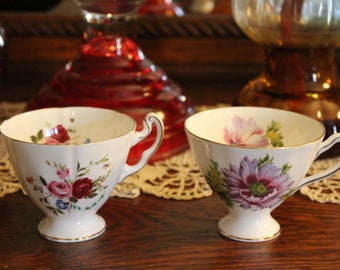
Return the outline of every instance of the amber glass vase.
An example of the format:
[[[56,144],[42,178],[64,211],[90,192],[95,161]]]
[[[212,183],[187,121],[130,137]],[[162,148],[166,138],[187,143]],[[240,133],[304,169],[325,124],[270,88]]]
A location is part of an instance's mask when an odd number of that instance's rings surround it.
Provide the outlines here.
[[[187,142],[183,127],[186,118],[193,113],[193,109],[188,99],[183,95],[180,87],[168,78],[164,71],[147,58],[131,36],[134,32],[133,27],[137,11],[143,1],[139,0],[78,0],[77,2],[81,9],[85,22],[84,41],[80,48],[79,56],[71,61],[61,70],[57,72],[49,83],[43,86],[27,105],[28,110],[46,107],[85,106],[108,108],[128,114],[136,120],[138,125],[137,129],[141,129],[145,115],[149,112],[154,111],[162,118],[165,128],[165,135],[162,145],[153,157],[150,162],[164,159],[181,152],[187,148]],[[151,132],[150,139],[131,150],[128,163],[133,163],[138,160],[143,149],[151,145],[154,134]]]
[[[314,118],[324,123],[326,130],[326,137],[340,130],[340,91],[339,76],[336,59],[336,50],[340,44],[340,1],[334,0],[232,0],[232,8],[233,16],[237,24],[249,38],[263,46],[265,53],[265,68],[261,75],[248,83],[241,91],[236,98],[234,105],[241,105],[273,107],[299,112]],[[339,155],[339,148],[332,152]]]

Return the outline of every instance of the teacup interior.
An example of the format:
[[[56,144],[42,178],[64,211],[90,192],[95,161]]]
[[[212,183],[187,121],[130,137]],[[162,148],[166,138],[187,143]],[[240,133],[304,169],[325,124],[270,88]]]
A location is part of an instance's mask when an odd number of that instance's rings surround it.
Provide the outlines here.
[[[108,109],[104,109],[88,107],[67,107],[65,108],[50,108],[37,110],[19,114],[4,122],[1,127],[1,132],[6,136],[16,140],[27,142],[50,144],[65,144],[76,145],[85,143],[89,143],[107,140],[122,136],[134,130],[136,123],[131,117]]]
[[[260,148],[285,147],[295,146],[305,144],[319,139],[325,135],[325,130],[322,124],[318,121],[304,115],[288,111],[270,108],[254,107],[227,107],[200,112],[188,118],[185,123],[185,129],[193,135],[202,139],[217,143],[243,147]]]

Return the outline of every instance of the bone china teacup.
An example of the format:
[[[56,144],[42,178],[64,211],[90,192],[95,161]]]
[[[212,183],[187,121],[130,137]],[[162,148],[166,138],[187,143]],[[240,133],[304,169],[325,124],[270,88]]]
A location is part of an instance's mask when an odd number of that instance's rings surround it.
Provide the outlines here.
[[[32,200],[46,215],[40,222],[38,226],[39,233],[47,239],[59,242],[74,242],[87,240],[99,236],[106,229],[106,224],[103,218],[96,214],[99,208],[106,202],[115,186],[125,178],[142,168],[161,143],[164,132],[163,122],[154,112],[145,116],[143,129],[135,132],[136,122],[127,115],[112,110],[86,107],[68,107],[64,108],[48,108],[28,112],[17,115],[4,122],[1,126],[1,133],[16,173],[24,189]],[[135,165],[127,164],[127,158],[130,148],[149,136],[154,124],[156,128],[156,135],[152,145],[145,149],[139,161]]]
[[[199,167],[206,181],[228,208],[228,214],[219,221],[218,230],[225,237],[240,241],[251,242],[267,241],[276,237],[280,234],[280,226],[277,221],[272,218],[271,212],[283,202],[287,197],[292,195],[303,186],[322,179],[333,174],[340,168],[340,164],[314,175],[306,177],[305,176],[313,161],[321,154],[340,141],[340,134],[335,134],[323,141],[325,130],[322,124],[316,120],[297,113],[276,109],[256,107],[228,107],[200,112],[188,118],[185,123],[185,129],[191,149]]]

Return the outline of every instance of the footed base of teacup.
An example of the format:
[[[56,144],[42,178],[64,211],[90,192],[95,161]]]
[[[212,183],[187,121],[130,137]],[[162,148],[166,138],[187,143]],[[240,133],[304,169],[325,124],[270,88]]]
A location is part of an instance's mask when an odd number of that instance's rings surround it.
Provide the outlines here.
[[[86,218],[72,220],[62,219],[54,219],[47,216],[41,220],[38,226],[38,230],[40,235],[45,238],[52,241],[59,242],[69,243],[74,242],[79,242],[89,240],[99,236],[104,232],[106,228],[106,224],[104,219],[97,214]]]
[[[280,235],[280,226],[277,221],[270,216],[260,220],[239,219],[232,218],[227,215],[219,221],[218,226],[218,230],[221,235],[227,238],[238,241],[247,242],[260,242],[272,240]]]

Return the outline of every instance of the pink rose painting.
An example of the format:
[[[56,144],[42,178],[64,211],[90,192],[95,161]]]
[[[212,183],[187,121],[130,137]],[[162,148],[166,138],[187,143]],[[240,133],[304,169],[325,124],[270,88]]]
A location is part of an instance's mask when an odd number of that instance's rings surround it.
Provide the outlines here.
[[[235,116],[224,130],[224,139],[229,145],[256,147],[264,147],[269,145],[269,140],[265,137],[262,129],[256,125],[256,122],[251,118],[247,120],[237,116]]]
[[[70,137],[66,128],[59,124],[60,125],[58,125],[50,130],[51,135],[46,140],[45,144],[61,144],[65,143],[70,140]]]
[[[91,142],[90,138],[86,138],[82,141],[79,141],[80,137],[77,133],[75,129],[69,127],[67,128],[60,124],[58,124],[55,126],[49,123],[44,123],[47,127],[47,129],[39,129],[35,135],[30,135],[30,140],[34,143],[38,143],[52,145],[74,145],[84,143],[89,143]],[[74,120],[70,118],[70,122],[74,124]]]
[[[35,178],[32,176],[26,176],[26,182],[33,186],[33,190],[41,193],[40,202],[46,205],[47,209],[51,210],[56,215],[61,214],[65,214],[65,211],[78,210],[82,210],[77,204],[79,200],[88,199],[92,199],[98,196],[98,201],[102,199],[99,193],[108,187],[104,184],[111,171],[112,165],[106,155],[98,161],[91,161],[88,165],[83,167],[78,162],[76,171],[73,179],[70,169],[65,165],[55,162],[46,161],[47,166],[55,168],[56,178],[52,179],[46,179],[42,176]],[[104,171],[104,175],[100,175],[94,178],[87,177],[93,167],[97,167],[99,165],[100,171]],[[91,209],[91,206],[85,208],[85,210]],[[92,207],[95,203],[91,203]]]
[[[266,208],[271,208],[275,206],[287,196],[291,190],[291,187],[293,183],[288,173],[292,166],[288,164],[284,164],[282,168],[278,167],[273,164],[273,159],[267,155],[263,158],[258,160],[256,159],[251,160],[245,156],[238,166],[229,164],[229,166],[220,170],[217,162],[212,161],[209,168],[204,173],[205,178],[210,186],[229,207],[232,207],[234,203],[237,203],[240,207],[254,211],[260,210]]]
[[[269,124],[266,130],[260,127],[252,118],[246,119],[239,116],[235,116],[226,126],[223,131],[224,132],[223,137],[226,143],[230,145],[236,146],[253,147],[266,147],[270,145],[270,144],[275,147],[283,146],[282,140],[283,138],[282,134],[279,131],[281,127],[280,123],[273,121]]]
[[[72,185],[66,182],[52,180],[47,186],[47,188],[50,194],[57,198],[62,199],[70,197],[72,194]]]

